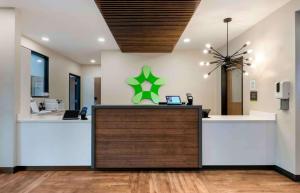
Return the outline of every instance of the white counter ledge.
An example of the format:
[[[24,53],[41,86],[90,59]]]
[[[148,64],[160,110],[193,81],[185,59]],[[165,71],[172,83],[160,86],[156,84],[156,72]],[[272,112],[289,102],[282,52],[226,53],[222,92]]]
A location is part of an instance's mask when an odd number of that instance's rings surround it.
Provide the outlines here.
[[[20,123],[32,122],[39,123],[37,122],[44,123],[51,123],[55,122],[64,123],[91,123],[91,116],[87,116],[88,120],[63,120],[63,114],[61,113],[57,113],[59,114],[53,114],[37,115],[33,115],[26,117],[18,117],[18,118],[17,122]]]
[[[203,122],[207,122],[222,121],[276,121],[276,114],[272,113],[268,113],[256,111],[250,111],[250,114],[248,115],[212,115],[208,116],[211,118],[203,118]]]
[[[203,159],[203,165],[221,166],[228,165],[274,165],[275,149],[276,114],[272,113],[268,113],[255,111],[251,111],[250,115],[238,116],[211,116],[211,118],[203,119],[202,127]]]
[[[88,120],[62,120],[63,114],[58,112],[58,114],[36,115],[32,115],[28,117],[19,117],[17,121],[17,137],[18,141],[17,146],[17,162],[18,166],[91,166],[91,117],[88,117]]]

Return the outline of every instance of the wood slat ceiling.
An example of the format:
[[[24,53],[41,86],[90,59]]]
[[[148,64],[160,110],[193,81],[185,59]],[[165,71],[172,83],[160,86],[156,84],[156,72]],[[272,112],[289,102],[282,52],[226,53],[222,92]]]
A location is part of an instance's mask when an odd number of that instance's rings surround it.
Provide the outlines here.
[[[95,0],[97,5],[112,33],[122,52],[153,53],[172,52],[176,44],[191,18],[194,12],[198,6],[201,0]]]

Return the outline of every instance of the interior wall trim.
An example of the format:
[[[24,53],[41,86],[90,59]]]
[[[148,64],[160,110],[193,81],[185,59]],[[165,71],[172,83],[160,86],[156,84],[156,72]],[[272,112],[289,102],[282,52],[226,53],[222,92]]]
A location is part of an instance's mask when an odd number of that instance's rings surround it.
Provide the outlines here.
[[[91,166],[16,166],[15,169],[16,167],[15,171],[90,171],[92,170]]]
[[[0,173],[15,173],[16,172],[15,169],[17,167],[0,167]]]
[[[202,169],[205,170],[274,170],[274,166],[272,165],[210,165],[208,166],[203,166]]]
[[[275,165],[273,168],[274,168],[274,170],[283,175],[293,180],[293,181],[300,182],[300,175],[296,175],[280,167]]]
[[[239,165],[241,166],[235,165],[211,165],[209,166],[204,166],[203,165],[202,170],[273,170],[284,176],[285,176],[292,180],[296,182],[300,182],[300,175],[296,175],[278,166],[274,165]]]
[[[193,169],[188,171],[193,171],[214,170],[273,170],[277,172],[282,175],[283,175],[296,182],[300,182],[300,175],[296,175],[278,166],[274,165],[243,165],[239,166],[235,165],[213,165],[209,166],[204,166],[200,169],[197,170]],[[17,166],[15,167],[0,167],[0,172],[5,173],[14,173],[18,171],[94,171],[94,169],[90,166]],[[122,171],[120,170],[109,170],[112,171]],[[186,169],[181,168],[185,171]]]

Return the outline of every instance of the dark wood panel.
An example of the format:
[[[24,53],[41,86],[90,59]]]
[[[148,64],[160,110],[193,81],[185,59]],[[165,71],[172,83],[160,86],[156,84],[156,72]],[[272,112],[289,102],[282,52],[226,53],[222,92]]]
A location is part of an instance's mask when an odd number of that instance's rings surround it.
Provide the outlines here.
[[[157,159],[158,156],[161,156],[161,154],[157,155],[143,155],[141,154],[140,156],[132,155],[108,155],[104,158],[100,156],[97,157],[97,163],[103,168],[197,168],[198,166],[198,160],[195,159],[195,155],[167,155],[162,159]]]
[[[129,143],[139,141],[160,141],[179,142],[183,141],[182,142],[191,140],[193,141],[197,141],[198,137],[194,135],[184,135],[164,134],[153,134],[149,135],[145,134],[125,134],[121,135],[103,134],[96,134],[96,138],[100,138],[102,142],[103,141],[114,141],[116,142],[121,141],[125,141]],[[96,142],[98,142],[97,139]]]
[[[140,142],[138,141],[134,143],[129,143],[120,141],[118,142],[101,141],[98,143],[100,148],[95,151],[101,154],[112,155],[137,155],[135,154],[144,155],[158,155],[162,154],[173,155],[184,155],[182,154],[189,155],[193,155],[197,154],[198,146],[198,145],[194,144],[196,143],[191,141],[179,142],[145,142],[146,141]],[[151,149],[145,148],[138,148],[141,147],[152,147]],[[165,147],[163,148],[160,147]]]
[[[188,129],[197,127],[198,122],[154,122],[147,122],[147,124],[144,123],[146,122],[126,122],[126,124],[125,124],[122,122],[114,122],[113,124],[110,122],[105,122],[103,121],[99,123],[97,120],[98,123],[97,126],[102,128],[105,129],[149,129],[153,130],[160,129],[158,130],[165,129],[163,130],[172,129],[178,129],[176,128],[183,129]]]
[[[159,108],[159,106],[147,108],[143,108],[136,106],[129,108],[102,108],[100,106],[94,110],[94,140],[95,144],[94,149],[94,166],[97,168],[137,168],[177,168],[181,167],[190,168],[199,168],[201,163],[200,156],[201,148],[199,144],[199,136],[201,136],[201,107],[197,108],[179,108],[173,107]]]
[[[102,127],[105,129],[98,129],[96,134],[101,135],[171,135],[169,134],[176,135],[197,135],[198,132],[194,129],[192,129],[196,127],[186,128],[187,129],[176,128],[178,129],[168,128],[159,129],[145,128],[138,128],[134,129],[130,128],[128,129],[124,129],[122,125],[120,130],[120,128],[114,129],[109,129]]]
[[[198,113],[197,109],[164,109],[163,111],[160,109],[117,109],[119,110],[113,109],[102,109],[101,111],[97,111],[96,114],[97,119],[96,120],[97,123],[102,122],[145,122],[146,125],[148,121],[149,122],[154,122],[158,120],[158,122],[183,122],[183,124],[187,122],[198,122]],[[180,116],[183,115],[184,113],[184,116]],[[115,123],[110,123],[113,124]]]
[[[124,52],[149,52],[153,53],[157,52],[171,52],[174,48],[177,42],[187,25],[199,4],[201,0],[94,0],[114,36],[120,48]],[[156,33],[156,38],[151,41],[151,36]],[[171,38],[165,35],[169,33],[175,36]],[[128,41],[123,41],[120,37],[126,37]],[[146,40],[143,41],[143,37],[150,37]],[[133,37],[132,32],[138,32]]]

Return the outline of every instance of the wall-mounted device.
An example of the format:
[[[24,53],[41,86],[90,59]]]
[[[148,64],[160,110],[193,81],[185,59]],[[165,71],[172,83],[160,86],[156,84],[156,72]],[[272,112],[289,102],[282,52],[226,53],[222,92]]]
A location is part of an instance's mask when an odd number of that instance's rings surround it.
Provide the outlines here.
[[[193,97],[191,93],[188,93],[186,94],[187,98],[187,105],[193,105]]]
[[[280,110],[289,110],[289,106],[290,90],[290,82],[288,81],[280,81],[275,83],[275,97],[278,99],[280,99]]]

